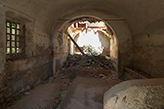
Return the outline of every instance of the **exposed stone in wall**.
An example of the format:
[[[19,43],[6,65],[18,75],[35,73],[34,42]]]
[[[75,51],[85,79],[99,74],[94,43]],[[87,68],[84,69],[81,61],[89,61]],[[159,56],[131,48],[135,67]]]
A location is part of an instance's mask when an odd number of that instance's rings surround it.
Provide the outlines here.
[[[52,76],[52,49],[50,40],[50,36],[42,26],[35,25],[35,21],[34,18],[30,17],[25,13],[12,9],[8,7],[2,6],[2,8],[0,3],[0,17],[1,15],[0,22],[0,52],[0,108],[2,108],[8,105],[10,105],[13,100],[15,100],[15,97],[17,94],[22,95],[27,91],[39,84],[41,84],[44,79],[48,77]],[[26,28],[25,39],[25,46],[26,44],[25,50],[24,57],[18,57],[17,59],[9,60],[6,57],[6,18],[9,18],[15,21],[16,20],[17,22],[17,20],[25,24]]]
[[[6,18],[5,20],[5,10],[1,4],[0,5],[0,17],[1,15],[0,22],[0,74],[3,73],[4,73],[4,65],[6,56],[5,55],[5,50],[4,52],[6,41],[6,36],[5,38],[6,34],[5,30],[6,32],[5,27],[6,27],[5,22]]]
[[[17,70],[13,72],[11,72],[7,71],[3,77],[3,86],[1,86],[0,91],[0,107],[3,107],[11,104],[12,101],[16,99],[16,96],[17,94],[22,95],[27,91],[31,90],[34,87],[38,85],[47,78],[51,76],[52,76],[52,64],[51,62],[49,63],[42,64],[37,66],[38,65],[32,66],[32,67],[25,70]],[[1,74],[0,76],[2,76]]]
[[[55,38],[55,43],[53,45],[53,74],[55,74],[58,69],[62,66],[65,61],[68,54],[69,43],[68,42],[68,36],[66,34],[62,33],[57,35],[59,36],[58,37],[60,38]]]
[[[163,109],[164,107],[163,103],[164,101],[164,84],[163,86],[164,81],[163,77],[162,79],[154,79],[136,80],[132,80],[125,82],[119,84],[113,87],[105,93],[104,98],[104,109]]]

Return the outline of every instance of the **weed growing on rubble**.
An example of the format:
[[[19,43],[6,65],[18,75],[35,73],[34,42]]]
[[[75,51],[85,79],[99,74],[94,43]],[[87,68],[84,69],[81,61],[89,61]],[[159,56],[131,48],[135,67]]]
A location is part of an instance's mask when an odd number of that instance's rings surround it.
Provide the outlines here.
[[[72,55],[78,55],[78,54],[74,52]]]
[[[49,79],[49,75],[48,77],[44,79],[44,81],[48,81]]]
[[[100,50],[97,50],[93,47],[90,45],[84,45],[83,48],[83,52],[88,55],[91,56],[96,56],[100,54],[101,53],[97,51],[102,51],[102,48],[101,47],[97,48]]]
[[[52,109],[58,109],[58,107],[61,103],[62,101],[62,97],[60,93],[57,101],[56,100],[54,107],[53,105]],[[59,109],[60,109],[60,108],[59,107]]]
[[[32,90],[35,88],[32,84],[31,89]]]
[[[72,80],[76,77],[75,73],[74,73],[70,75],[69,78],[71,80]]]
[[[41,107],[40,104],[36,105],[40,108],[38,109],[45,109]]]
[[[20,100],[22,96],[23,95],[17,94],[16,93],[15,100]]]

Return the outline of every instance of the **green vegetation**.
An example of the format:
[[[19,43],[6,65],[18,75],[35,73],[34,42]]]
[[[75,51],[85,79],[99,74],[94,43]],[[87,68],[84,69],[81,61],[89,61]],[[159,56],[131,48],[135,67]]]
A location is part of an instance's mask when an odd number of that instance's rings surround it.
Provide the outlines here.
[[[39,109],[45,109],[41,107],[39,103],[38,105]]]
[[[15,28],[15,24],[13,22],[12,24],[12,28]]]
[[[7,52],[5,53],[9,54],[10,52],[10,48],[7,48]]]
[[[44,79],[44,81],[48,81],[49,79],[49,75],[48,77]]]
[[[91,56],[96,56],[100,54],[95,48],[90,45],[84,45],[83,48],[83,52],[88,55]],[[101,49],[100,46],[99,49]]]
[[[112,38],[108,37],[105,39],[109,41],[109,40]]]
[[[70,75],[69,78],[71,80],[72,80],[76,77],[75,73],[74,73]]]
[[[31,89],[32,90],[35,88],[32,84]]]
[[[72,55],[78,55],[78,54],[74,52]]]
[[[60,93],[57,101],[56,100],[54,107],[53,105],[52,109],[57,109],[60,104],[61,104],[62,100],[61,94]],[[60,109],[60,108],[59,107],[59,109]]]
[[[16,93],[15,100],[20,100],[22,96],[23,95],[17,94]]]

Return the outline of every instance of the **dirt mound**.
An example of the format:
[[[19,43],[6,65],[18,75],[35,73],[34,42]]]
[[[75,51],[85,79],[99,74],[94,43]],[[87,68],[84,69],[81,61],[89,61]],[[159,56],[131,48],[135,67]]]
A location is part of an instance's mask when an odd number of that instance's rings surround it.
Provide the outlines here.
[[[110,58],[106,56],[98,55],[100,56],[93,56],[83,55],[85,56],[79,55],[70,55],[68,56],[66,61],[61,69],[59,74],[62,74],[68,77],[70,75],[74,75],[83,77],[87,77],[104,78],[109,76],[109,77],[113,76],[111,75],[111,71],[115,71]],[[114,76],[116,76],[115,74]]]
[[[78,67],[97,67],[95,68],[99,67],[98,68],[100,67],[104,69],[114,69],[113,65],[112,64],[111,59],[109,57],[100,55],[96,56],[92,56],[84,55],[85,56],[81,55],[69,55],[67,58],[67,59],[62,68]]]

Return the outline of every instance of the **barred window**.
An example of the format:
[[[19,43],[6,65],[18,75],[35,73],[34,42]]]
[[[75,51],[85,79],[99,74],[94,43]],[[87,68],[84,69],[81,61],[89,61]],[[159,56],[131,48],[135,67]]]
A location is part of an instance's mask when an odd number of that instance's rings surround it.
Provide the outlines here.
[[[6,51],[6,54],[15,54],[22,53],[24,52],[23,48],[24,48],[23,44],[24,46],[24,31],[23,33],[24,29],[24,25],[21,25],[23,24],[17,22],[7,21],[6,24],[6,30],[7,28],[6,32],[7,30],[6,37],[6,42],[7,40],[6,45],[7,43],[6,47],[7,45],[6,49],[7,47]]]

